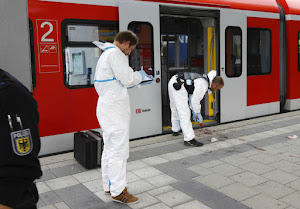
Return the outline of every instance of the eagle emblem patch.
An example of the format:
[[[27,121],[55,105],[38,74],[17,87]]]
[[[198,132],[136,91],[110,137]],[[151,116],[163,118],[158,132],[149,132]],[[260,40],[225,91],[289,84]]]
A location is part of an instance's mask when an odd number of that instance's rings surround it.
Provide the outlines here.
[[[12,132],[11,131],[11,136],[12,146],[15,153],[16,154],[20,156],[23,156],[28,154],[32,151],[33,147],[31,133],[30,134],[30,129],[26,129],[18,131]]]

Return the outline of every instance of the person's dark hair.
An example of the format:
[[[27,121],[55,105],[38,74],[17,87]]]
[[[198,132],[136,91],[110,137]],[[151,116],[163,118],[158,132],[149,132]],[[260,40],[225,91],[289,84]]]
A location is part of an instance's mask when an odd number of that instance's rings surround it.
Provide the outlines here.
[[[224,81],[223,81],[222,77],[218,76],[216,76],[213,80],[212,82],[219,85],[224,85]]]
[[[115,42],[116,41],[122,44],[123,43],[129,41],[130,41],[130,45],[129,46],[137,45],[138,43],[138,36],[137,38],[136,34],[129,30],[125,31],[122,31],[117,34],[115,38]]]

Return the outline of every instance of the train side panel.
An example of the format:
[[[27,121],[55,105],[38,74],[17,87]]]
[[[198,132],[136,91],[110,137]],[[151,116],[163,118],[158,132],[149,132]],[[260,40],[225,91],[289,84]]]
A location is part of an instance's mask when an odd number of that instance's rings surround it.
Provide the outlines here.
[[[70,150],[73,150],[73,132],[83,130],[100,128],[96,117],[97,93],[93,87],[88,88],[72,89],[66,87],[64,79],[64,62],[63,58],[64,50],[62,47],[62,22],[68,19],[93,20],[103,20],[118,21],[118,9],[114,7],[74,4],[70,4],[53,2],[29,1],[29,17],[32,22],[33,26],[35,66],[36,84],[33,94],[39,105],[40,120],[39,127],[42,138],[42,147],[41,154]],[[57,48],[56,54],[44,52],[52,46]],[[58,65],[53,67],[47,68],[50,54],[52,61],[51,65]],[[53,38],[55,42],[47,42]],[[46,39],[46,42],[42,42],[42,39]]]
[[[280,85],[279,80],[280,75],[279,66],[280,66],[279,59],[279,19],[272,19],[252,17],[248,17],[247,22],[248,31],[247,60],[247,113],[247,117],[252,117],[276,113],[280,112]],[[254,47],[259,44],[257,41],[261,41],[261,46]],[[255,38],[255,36],[259,36],[259,38]]]
[[[270,32],[271,38],[271,54],[268,53],[268,55],[271,55],[271,59],[270,72],[266,72],[265,74],[257,75],[248,75],[247,80],[247,106],[256,105],[266,103],[278,102],[280,98],[279,97],[279,87],[280,89],[279,82],[279,19],[265,19],[252,17],[248,17],[248,26],[247,24],[248,29],[263,29]],[[248,69],[250,69],[252,64],[250,59],[252,55],[250,55],[251,47],[250,42],[248,42]]]
[[[14,76],[26,86],[30,90],[32,90],[32,78],[31,74],[30,51],[30,46],[28,18],[28,14],[27,1],[25,0],[14,1],[8,0],[1,0],[0,3],[0,64],[0,68],[8,72]]]

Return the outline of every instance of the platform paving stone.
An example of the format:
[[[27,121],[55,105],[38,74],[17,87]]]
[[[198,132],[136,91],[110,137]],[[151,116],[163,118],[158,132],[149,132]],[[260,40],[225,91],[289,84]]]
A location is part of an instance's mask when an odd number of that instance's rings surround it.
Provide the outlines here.
[[[52,205],[56,203],[61,202],[62,200],[54,191],[50,191],[42,194],[40,194],[40,198],[46,206],[47,205]]]
[[[56,194],[63,200],[71,199],[79,197],[84,195],[91,194],[90,190],[88,189],[83,185],[81,184],[77,184],[79,185],[76,185],[60,189],[56,190],[55,191]]]
[[[43,182],[37,182],[36,185],[38,190],[40,194],[50,191],[52,190]]]
[[[151,190],[155,188],[156,188],[156,187],[144,180],[138,180],[140,181],[136,181],[128,184],[128,191],[134,194],[138,194],[146,191]]]
[[[90,170],[88,171],[87,171],[71,175],[75,178],[75,179],[81,183],[87,182],[101,178],[101,172],[100,172],[96,170]]]
[[[130,157],[127,164],[127,183],[128,190],[139,198],[139,203],[132,205],[125,205],[113,202],[110,196],[103,194],[101,168],[87,170],[75,160],[73,152],[40,158],[44,176],[36,182],[40,197],[37,208],[48,209],[115,209],[119,208],[174,209],[261,209],[300,209],[300,111],[274,115],[197,129],[195,129],[196,138],[205,144],[203,147],[184,147],[182,134],[176,137],[169,134],[130,142]],[[287,136],[298,135],[297,139],[288,139]],[[211,143],[211,137],[218,138],[217,142]]]
[[[67,187],[78,184],[80,183],[73,177],[71,176],[66,176],[64,177],[53,179],[46,181],[45,182],[47,185],[48,186],[53,190],[55,190]]]
[[[51,172],[57,177],[61,177],[70,175],[80,173],[85,170],[80,169],[80,167],[75,164],[73,165],[69,165],[57,168],[50,169]]]
[[[213,173],[213,174],[205,176],[200,176],[193,179],[209,187],[216,189],[235,183],[236,182],[232,180],[217,173]],[[217,182],[216,180],[217,178]]]
[[[263,183],[254,187],[253,188],[253,189],[269,196],[276,199],[279,199],[288,195],[295,192],[295,190],[287,186],[280,184],[276,182],[270,181]]]
[[[145,209],[170,209],[172,208],[168,206],[163,203],[157,203],[159,204],[155,204],[148,207],[143,208]]]
[[[166,159],[161,157],[162,156],[152,156],[154,157],[145,158],[140,161],[142,161],[149,165],[154,165],[164,163],[169,161],[167,160]]]
[[[274,181],[282,184],[286,184],[290,182],[294,181],[298,179],[298,177],[294,175],[288,173],[280,170],[278,169],[271,171],[267,173],[260,175],[263,177]]]
[[[300,179],[298,179],[294,181],[287,184],[285,185],[296,190],[299,190],[300,192]]]
[[[85,195],[77,197],[72,199],[68,199],[64,201],[70,208],[79,209],[88,209],[96,206],[100,206],[103,205],[104,202],[98,198],[95,194],[88,194],[90,195]]]
[[[145,179],[148,182],[156,187],[160,187],[168,185],[172,183],[177,182],[177,180],[165,174],[161,174],[161,175],[156,176]]]
[[[154,205],[160,202],[158,199],[152,196],[146,192],[142,193],[141,193],[137,195],[135,195],[139,198],[139,202],[137,204],[129,205],[131,208],[136,209],[144,208],[149,206]]]
[[[210,207],[210,208],[215,209],[245,209],[249,209],[251,208],[239,202],[228,197],[225,197],[225,198],[214,200],[207,203]]]
[[[192,197],[189,196],[182,192],[178,190],[174,190],[169,192],[161,194],[155,197],[158,199],[162,202],[171,207],[185,203],[192,200]]]
[[[250,172],[246,171],[247,172],[240,173],[236,175],[230,177],[230,179],[234,180],[247,186],[252,187],[263,183],[269,180],[267,179]]]
[[[273,170],[275,170],[275,168],[255,161],[256,162],[251,161],[253,162],[250,162],[246,164],[240,165],[239,167],[245,170],[249,171],[258,175],[259,175],[269,172]]]
[[[70,209],[70,207],[69,207],[63,202],[58,202],[60,203],[56,203],[55,206],[57,209]]]
[[[50,180],[53,179],[57,178],[48,168],[47,170],[43,170],[43,177],[42,175],[41,179],[37,179],[37,182]]]
[[[186,208],[191,209],[210,209],[209,207],[198,201],[194,200],[195,201],[191,201],[178,206],[173,207],[173,209],[188,209]]]
[[[54,206],[56,205],[48,205],[41,208],[42,209],[58,209]]]
[[[134,182],[139,180],[142,178],[132,172],[128,172],[126,173],[127,183],[129,183]],[[102,186],[102,181],[101,184]]]
[[[242,203],[246,205],[251,208],[256,209],[283,209],[290,206],[282,201],[279,201],[275,199],[263,194],[259,194],[244,201]]]
[[[162,173],[162,172],[152,167],[147,167],[137,170],[132,171],[132,173],[133,173],[138,176],[144,179],[145,178],[153,177],[154,176],[161,175]]]
[[[164,186],[148,191],[147,191],[150,195],[155,196],[171,191],[175,189],[175,188],[169,185],[165,186]]]
[[[87,188],[92,192],[94,193],[99,191],[103,191],[102,183],[102,179],[98,179],[96,180],[95,180],[83,183],[83,185]]]
[[[188,169],[202,176],[206,176],[214,173],[214,172],[199,165],[194,166],[188,168]]]
[[[253,189],[242,184],[238,183],[234,183],[227,186],[223,187],[217,190],[220,192],[226,195],[231,198],[236,200],[239,201],[245,200],[260,193],[260,192]]]
[[[300,208],[300,192],[298,191],[286,196],[287,197],[282,197],[284,198],[280,199],[281,201],[286,203],[296,208]]]
[[[223,164],[215,166],[216,167],[211,168],[211,170],[224,176],[229,177],[243,172],[243,170],[238,167],[225,163],[223,163]]]

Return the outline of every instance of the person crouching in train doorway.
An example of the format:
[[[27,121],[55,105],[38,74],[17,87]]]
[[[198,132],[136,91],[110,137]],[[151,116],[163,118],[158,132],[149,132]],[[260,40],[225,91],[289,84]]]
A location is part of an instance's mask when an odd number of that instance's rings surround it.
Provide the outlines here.
[[[191,120],[191,111],[192,109],[193,117],[200,125],[203,120],[201,113],[201,105],[200,103],[204,96],[208,91],[218,91],[224,86],[224,82],[221,76],[216,76],[216,71],[212,70],[207,74],[201,75],[196,73],[188,72],[184,72],[178,73],[171,78],[168,84],[168,89],[170,102],[171,116],[172,130],[174,136],[179,135],[179,131],[182,129],[183,134],[184,138],[184,145],[189,146],[194,146],[199,147],[204,145],[196,140]]]
[[[143,80],[146,74],[144,70],[134,72],[132,68],[129,66],[127,57],[134,49],[138,42],[137,36],[131,31],[123,31],[118,33],[113,43],[105,43],[101,46],[98,46],[104,51],[100,57],[96,67],[95,80],[95,88],[99,96],[97,107],[97,117],[100,125],[103,131],[104,148],[101,161],[102,171],[103,188],[106,194],[111,194],[113,201],[128,204],[138,203],[138,199],[127,192],[126,173],[126,166],[129,155],[129,141],[130,119],[130,103],[127,88],[137,85]]]

